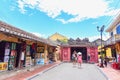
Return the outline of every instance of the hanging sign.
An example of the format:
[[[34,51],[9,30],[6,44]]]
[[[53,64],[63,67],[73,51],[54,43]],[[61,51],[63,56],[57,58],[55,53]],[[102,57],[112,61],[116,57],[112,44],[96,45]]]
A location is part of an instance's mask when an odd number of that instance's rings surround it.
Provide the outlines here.
[[[40,53],[44,53],[44,47],[42,46],[38,47],[37,48],[37,52]]]
[[[26,57],[26,66],[30,66],[31,64],[31,57]]]
[[[9,60],[9,56],[4,56],[4,62],[8,62]]]
[[[5,49],[5,55],[9,55],[10,51],[10,49]]]
[[[0,70],[7,70],[8,63],[4,62],[1,62],[0,65]]]

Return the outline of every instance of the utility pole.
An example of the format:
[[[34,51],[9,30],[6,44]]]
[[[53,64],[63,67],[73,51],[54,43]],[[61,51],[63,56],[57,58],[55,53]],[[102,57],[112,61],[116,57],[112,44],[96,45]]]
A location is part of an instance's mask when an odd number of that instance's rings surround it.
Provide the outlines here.
[[[100,54],[102,59],[101,60],[101,67],[103,67],[103,59],[102,46],[102,34],[104,30],[104,26],[105,28],[104,24],[102,27],[97,26],[97,30],[100,32],[101,38],[101,49],[99,50],[101,50]]]

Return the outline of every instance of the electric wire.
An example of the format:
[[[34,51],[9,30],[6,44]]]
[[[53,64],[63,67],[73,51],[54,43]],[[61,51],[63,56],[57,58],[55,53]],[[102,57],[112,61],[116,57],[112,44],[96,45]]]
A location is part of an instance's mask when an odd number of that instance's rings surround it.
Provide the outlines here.
[[[117,13],[114,11],[113,10],[112,14],[116,14],[114,16],[107,18],[105,22],[107,24],[104,26],[108,27],[111,23],[112,25],[113,19],[115,19],[120,13],[120,9]],[[119,0],[117,1],[116,2],[114,9],[117,9],[120,3],[120,1]],[[108,40],[109,36],[107,36],[104,32],[103,30],[103,34],[105,38],[106,37]]]
[[[108,17],[110,18],[105,21],[107,27],[108,26],[109,26],[115,17],[118,16],[119,12],[120,13],[120,9],[117,13],[114,11],[113,10],[112,14],[116,14],[111,17]],[[117,9],[120,3],[120,1],[119,0],[117,1],[116,2],[114,9]]]

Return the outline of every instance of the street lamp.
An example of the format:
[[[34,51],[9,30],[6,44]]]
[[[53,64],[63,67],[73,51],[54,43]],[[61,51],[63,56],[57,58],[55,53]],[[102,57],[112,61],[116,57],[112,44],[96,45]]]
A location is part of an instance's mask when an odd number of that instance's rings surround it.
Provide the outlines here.
[[[101,63],[101,67],[103,67],[103,60],[102,47],[102,34],[104,30],[104,26],[105,28],[104,24],[102,27],[97,26],[97,30],[100,32],[101,38],[101,50],[100,48],[101,52],[100,55],[101,53],[101,59],[102,57],[101,61],[102,59]]]

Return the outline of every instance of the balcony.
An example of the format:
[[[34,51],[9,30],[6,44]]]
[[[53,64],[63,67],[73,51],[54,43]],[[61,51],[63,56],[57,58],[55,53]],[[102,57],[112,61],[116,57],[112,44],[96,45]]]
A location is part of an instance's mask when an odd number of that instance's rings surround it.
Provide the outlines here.
[[[115,44],[115,43],[120,41],[120,34],[115,34],[115,35],[111,37],[107,40],[106,41],[104,44],[104,45],[108,46],[106,45],[111,45]]]

